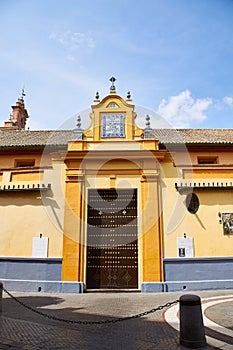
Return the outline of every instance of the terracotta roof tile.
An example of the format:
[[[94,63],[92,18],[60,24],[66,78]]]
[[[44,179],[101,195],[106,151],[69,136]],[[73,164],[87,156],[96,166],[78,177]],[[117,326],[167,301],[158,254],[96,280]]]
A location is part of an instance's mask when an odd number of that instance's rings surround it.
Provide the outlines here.
[[[155,137],[159,139],[160,143],[166,144],[169,143],[175,143],[198,144],[207,144],[205,143],[214,144],[233,144],[233,129],[158,129],[154,131]]]
[[[43,146],[43,147],[47,145],[52,146],[66,146],[68,141],[76,138],[76,133],[72,130],[51,130],[31,131],[19,130],[21,131],[11,130],[0,130],[0,147],[16,147]]]
[[[73,130],[43,130],[39,131],[23,130],[18,131],[14,130],[2,130],[0,132],[0,148],[19,147],[43,147],[47,145],[52,146],[61,146],[66,147],[68,141],[74,139],[80,139],[81,134]],[[155,136],[161,144],[174,144],[178,143],[195,144],[233,144],[233,129],[154,129],[153,131]]]

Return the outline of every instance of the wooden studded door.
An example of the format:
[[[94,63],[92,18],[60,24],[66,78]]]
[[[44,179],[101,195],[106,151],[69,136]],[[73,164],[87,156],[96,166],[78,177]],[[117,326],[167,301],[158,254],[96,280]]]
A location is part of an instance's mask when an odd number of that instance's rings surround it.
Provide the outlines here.
[[[133,289],[138,288],[138,239],[137,216],[137,189],[102,189],[96,190],[92,189],[88,191],[88,216],[87,239],[87,289]]]

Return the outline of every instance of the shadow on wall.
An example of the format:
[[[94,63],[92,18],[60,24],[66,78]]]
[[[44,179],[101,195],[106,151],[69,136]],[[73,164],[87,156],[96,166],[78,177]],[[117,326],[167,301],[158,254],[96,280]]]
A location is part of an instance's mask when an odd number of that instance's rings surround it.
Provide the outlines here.
[[[40,191],[28,191],[16,192],[18,191],[6,192],[2,191],[1,193],[0,200],[0,206],[4,206],[5,207],[13,205],[19,207],[26,206],[24,205],[37,206],[43,206],[43,203]],[[51,190],[46,192],[46,196],[50,197],[54,197]],[[56,202],[54,201],[53,205],[57,206]]]
[[[63,232],[63,223],[61,219],[64,215],[59,215],[61,209],[58,203],[54,198],[54,194],[52,190],[48,190],[42,193],[39,191],[28,191],[26,190],[22,192],[2,192],[0,198],[0,206],[2,207],[9,208],[10,212],[12,212],[12,206],[20,207],[22,208],[28,205],[31,207],[42,207],[40,208],[46,207],[48,216],[52,218],[58,228]]]

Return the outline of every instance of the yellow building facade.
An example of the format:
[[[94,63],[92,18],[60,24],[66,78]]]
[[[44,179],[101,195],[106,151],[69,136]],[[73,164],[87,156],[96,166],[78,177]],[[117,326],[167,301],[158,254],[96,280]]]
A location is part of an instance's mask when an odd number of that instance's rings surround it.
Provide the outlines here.
[[[0,207],[2,220],[0,249],[1,279],[8,288],[19,290],[37,290],[61,292],[79,292],[97,290],[140,290],[144,292],[170,291],[188,289],[233,288],[232,266],[233,218],[233,130],[229,130],[151,128],[148,115],[146,127],[142,129],[138,127],[136,110],[129,93],[125,99],[117,94],[113,79],[109,94],[101,100],[97,95],[91,107],[90,126],[83,131],[80,125],[75,130],[35,131],[25,130],[27,114],[23,99],[19,99],[13,109],[13,115],[0,130]]]

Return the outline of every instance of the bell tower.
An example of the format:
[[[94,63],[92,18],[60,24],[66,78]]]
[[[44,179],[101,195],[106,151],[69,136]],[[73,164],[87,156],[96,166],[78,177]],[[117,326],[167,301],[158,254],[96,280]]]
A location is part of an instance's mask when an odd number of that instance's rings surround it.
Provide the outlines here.
[[[25,107],[24,100],[25,93],[23,88],[21,96],[18,100],[15,105],[12,106],[12,113],[9,120],[4,122],[4,128],[16,130],[25,130],[26,123],[28,116],[29,118],[28,113]]]

